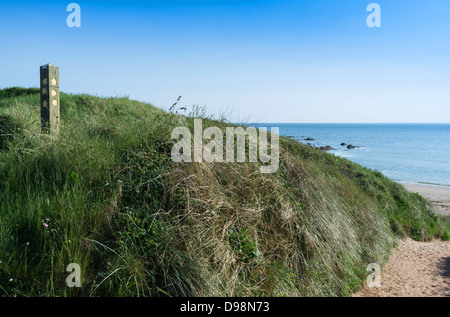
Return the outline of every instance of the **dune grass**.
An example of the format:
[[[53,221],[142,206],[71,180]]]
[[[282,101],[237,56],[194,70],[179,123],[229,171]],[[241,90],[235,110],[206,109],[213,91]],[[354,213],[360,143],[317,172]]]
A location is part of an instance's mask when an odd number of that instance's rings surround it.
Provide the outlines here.
[[[92,96],[61,94],[61,134],[58,141],[40,131],[39,98],[38,89],[10,88],[0,92],[0,295],[9,296],[347,296],[359,288],[367,275],[366,268],[369,263],[385,264],[397,237],[410,236],[417,240],[448,239],[448,226],[433,211],[429,203],[419,195],[409,193],[400,185],[389,180],[380,173],[291,140],[281,138],[280,169],[275,174],[260,174],[258,163],[204,163],[176,164],[169,158],[173,142],[170,138],[173,127],[186,126],[192,130],[197,110],[186,116],[165,112],[150,105],[123,98],[101,98]],[[69,288],[66,284],[68,263],[78,263],[82,269],[82,288]],[[204,125],[224,127],[230,124],[205,118]]]

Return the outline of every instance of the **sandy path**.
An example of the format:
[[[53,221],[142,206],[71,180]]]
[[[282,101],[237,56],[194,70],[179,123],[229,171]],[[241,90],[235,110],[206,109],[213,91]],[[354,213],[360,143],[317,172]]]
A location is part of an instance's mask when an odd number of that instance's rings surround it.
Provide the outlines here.
[[[399,246],[393,253],[388,263],[381,271],[381,288],[374,287],[370,288],[366,286],[353,296],[357,297],[450,297],[450,242],[435,241],[427,243],[419,242],[408,239],[403,241],[399,241]],[[413,192],[417,192],[434,203],[439,214],[450,215],[450,188],[435,187],[429,186],[406,184],[402,184],[409,190]]]
[[[371,288],[365,287],[354,296],[359,297],[444,297],[442,296],[450,297],[450,242],[435,241],[429,243],[417,242],[410,239],[403,241],[399,241],[399,248],[395,250],[389,262],[384,268],[381,273],[381,288]]]

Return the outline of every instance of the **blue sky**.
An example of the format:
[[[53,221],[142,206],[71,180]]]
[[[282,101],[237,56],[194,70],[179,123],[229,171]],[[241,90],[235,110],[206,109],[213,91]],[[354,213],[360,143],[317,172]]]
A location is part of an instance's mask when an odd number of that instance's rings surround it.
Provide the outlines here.
[[[128,96],[166,109],[182,94],[182,105],[205,105],[208,112],[216,114],[226,112],[232,121],[273,122],[450,122],[450,1],[386,0],[382,1],[358,0],[198,0],[132,1],[0,1],[0,30],[1,38],[0,61],[0,88],[15,86],[38,86],[39,66],[48,63],[60,66],[61,90],[71,93],[89,93],[104,96]],[[382,28],[368,28],[366,6],[372,2],[381,4]],[[66,6],[72,2],[81,5],[81,28],[68,28]]]

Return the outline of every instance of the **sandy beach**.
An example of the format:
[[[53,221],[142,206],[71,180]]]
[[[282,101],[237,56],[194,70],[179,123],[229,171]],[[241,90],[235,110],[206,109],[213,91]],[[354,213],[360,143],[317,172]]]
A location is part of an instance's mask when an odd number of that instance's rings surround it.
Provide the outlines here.
[[[418,184],[404,183],[400,183],[410,192],[418,193],[432,202],[435,207],[437,213],[450,216],[450,187],[446,187],[442,186],[443,187],[428,185]]]
[[[358,297],[450,297],[450,242],[437,241],[427,242],[419,242],[408,239],[406,240],[400,240],[398,248],[394,251],[388,263],[381,272],[381,288],[376,287],[370,288],[366,286],[353,296]],[[431,201],[434,205],[438,213],[444,215],[450,215],[450,188],[417,184],[402,183],[406,189],[412,192],[420,194]]]

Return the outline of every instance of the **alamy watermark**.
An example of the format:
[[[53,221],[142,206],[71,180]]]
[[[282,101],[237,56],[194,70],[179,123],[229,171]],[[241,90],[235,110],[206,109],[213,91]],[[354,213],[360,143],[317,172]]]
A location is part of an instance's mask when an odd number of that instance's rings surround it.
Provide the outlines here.
[[[380,28],[381,26],[381,8],[379,4],[375,3],[372,3],[367,6],[367,12],[371,12],[371,14],[367,17],[367,21],[366,22],[368,27],[373,28],[375,27]]]
[[[371,273],[367,278],[367,284],[369,288],[377,287],[381,287],[381,269],[380,265],[375,263],[372,263],[367,266],[366,270]]]
[[[79,264],[75,263],[71,263],[67,266],[66,271],[70,273],[71,273],[66,279],[67,286],[71,288],[75,287],[80,288],[81,286],[81,268]]]
[[[257,163],[259,153],[259,160],[262,164],[260,168],[261,173],[275,173],[279,167],[279,128],[272,127],[270,134],[267,128],[241,127],[228,127],[225,129],[226,133],[226,141],[224,142],[224,133],[222,129],[217,127],[209,127],[203,131],[203,123],[202,119],[194,119],[194,132],[193,141],[194,143],[192,151],[192,135],[189,129],[185,127],[178,127],[173,130],[171,138],[178,141],[172,148],[171,156],[174,162],[194,162],[199,163],[203,162],[232,163],[236,162],[241,163],[247,162]],[[209,141],[206,145],[202,145],[204,140]],[[269,140],[270,135],[270,151],[268,146]],[[226,150],[224,159],[224,143]]]
[[[75,3],[71,3],[67,6],[66,10],[67,12],[71,12],[68,16],[66,22],[67,26],[70,28],[81,28],[81,8],[79,4]]]

